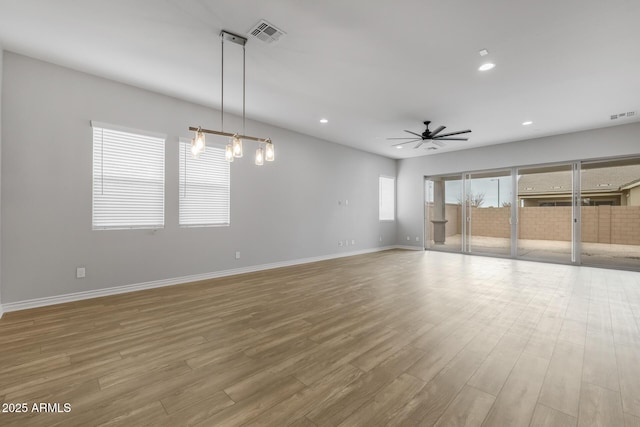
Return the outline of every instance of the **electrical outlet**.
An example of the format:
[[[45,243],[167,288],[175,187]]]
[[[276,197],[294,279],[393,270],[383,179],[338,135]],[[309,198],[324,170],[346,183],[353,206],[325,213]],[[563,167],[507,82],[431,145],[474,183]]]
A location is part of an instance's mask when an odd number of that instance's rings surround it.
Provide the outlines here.
[[[419,242],[419,238],[420,237],[416,236],[415,241],[418,242]]]
[[[355,239],[352,239],[351,242],[352,245],[355,245]]]
[[[240,251],[236,251],[235,254],[235,258],[236,260],[240,259],[241,254]]]
[[[406,238],[407,241],[410,241],[410,236],[407,235]]]
[[[379,242],[382,242],[383,240],[382,236],[379,236]]]
[[[80,279],[81,278],[85,278],[86,276],[86,268],[84,267],[77,267],[76,272],[76,278]]]

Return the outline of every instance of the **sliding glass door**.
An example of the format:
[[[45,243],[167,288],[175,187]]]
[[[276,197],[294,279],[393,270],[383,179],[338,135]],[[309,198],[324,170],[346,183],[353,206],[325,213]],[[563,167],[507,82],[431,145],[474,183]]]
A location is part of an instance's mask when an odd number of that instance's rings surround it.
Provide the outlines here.
[[[571,164],[554,166],[526,168],[518,169],[518,225],[517,256],[526,259],[540,260],[567,263],[572,262],[573,210],[573,168]]]
[[[474,172],[425,178],[425,211],[424,220],[426,249],[477,254],[483,254],[542,261],[640,270],[640,158],[628,158],[517,168],[494,171]]]
[[[583,163],[581,167],[581,260],[584,265],[640,269],[640,158],[620,160]]]
[[[451,175],[429,178],[425,180],[425,245],[426,249],[432,249],[457,252],[462,251],[462,203],[463,197],[462,190],[462,175]]]
[[[466,240],[465,251],[470,253],[489,254],[504,256],[511,256],[511,230],[512,182],[510,170],[467,174],[465,180]]]

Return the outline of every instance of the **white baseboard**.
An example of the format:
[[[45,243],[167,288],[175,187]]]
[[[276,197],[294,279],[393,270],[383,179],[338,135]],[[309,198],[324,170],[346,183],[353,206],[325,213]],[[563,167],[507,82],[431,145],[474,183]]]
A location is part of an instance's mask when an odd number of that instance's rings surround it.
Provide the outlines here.
[[[94,298],[174,285],[235,275],[315,262],[394,249],[422,249],[418,247],[386,246],[356,251],[340,253],[273,263],[272,263],[207,273],[186,276],[152,281],[135,284],[114,287],[34,299],[3,304],[0,308],[0,318],[3,312],[10,312],[58,304]]]
[[[1,319],[4,313],[3,307],[1,303],[0,305],[0,319]]]

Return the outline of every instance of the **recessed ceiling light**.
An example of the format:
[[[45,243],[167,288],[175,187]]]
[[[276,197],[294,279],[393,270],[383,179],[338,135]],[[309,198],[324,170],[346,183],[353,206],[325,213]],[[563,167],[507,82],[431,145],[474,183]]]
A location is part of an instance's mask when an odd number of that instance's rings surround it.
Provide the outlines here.
[[[480,71],[487,71],[493,69],[495,66],[495,64],[491,63],[484,63],[486,64],[482,64],[478,69]]]
[[[402,149],[404,147],[400,146],[395,147],[398,149]]]
[[[526,121],[522,123],[523,126],[527,126],[532,124],[534,122],[530,121]]]
[[[321,120],[320,118],[320,123],[324,124],[328,123],[328,119],[324,118],[322,118]]]

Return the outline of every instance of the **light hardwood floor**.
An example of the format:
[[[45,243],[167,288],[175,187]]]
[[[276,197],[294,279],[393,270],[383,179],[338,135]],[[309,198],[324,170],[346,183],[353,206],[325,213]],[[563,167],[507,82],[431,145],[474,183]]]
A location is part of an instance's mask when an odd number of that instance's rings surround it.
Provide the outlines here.
[[[346,258],[6,314],[0,321],[0,403],[70,403],[71,413],[0,414],[1,426],[184,425],[221,426],[249,425],[294,426],[356,425],[519,426],[640,426],[640,273],[448,254],[397,250]]]

